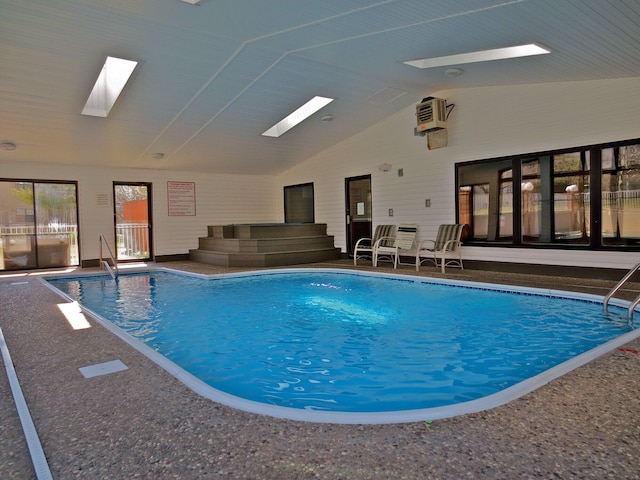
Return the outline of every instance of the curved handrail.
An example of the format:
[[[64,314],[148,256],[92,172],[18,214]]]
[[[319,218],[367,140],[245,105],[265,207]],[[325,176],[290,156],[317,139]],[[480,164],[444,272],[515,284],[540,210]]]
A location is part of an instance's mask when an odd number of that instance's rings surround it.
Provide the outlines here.
[[[627,272],[627,273],[611,290],[605,297],[603,303],[603,310],[606,314],[608,310],[608,304],[610,299],[640,268],[640,262]],[[633,303],[629,306],[628,311],[628,319],[632,318],[634,309],[640,302],[640,296],[638,296]]]

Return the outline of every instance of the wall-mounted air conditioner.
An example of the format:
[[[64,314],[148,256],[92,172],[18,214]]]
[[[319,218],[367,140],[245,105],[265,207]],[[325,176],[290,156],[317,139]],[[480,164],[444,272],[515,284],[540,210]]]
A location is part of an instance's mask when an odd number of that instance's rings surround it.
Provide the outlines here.
[[[417,128],[417,132],[428,132],[447,128],[446,119],[446,100],[432,97],[427,97],[420,103],[416,105]]]

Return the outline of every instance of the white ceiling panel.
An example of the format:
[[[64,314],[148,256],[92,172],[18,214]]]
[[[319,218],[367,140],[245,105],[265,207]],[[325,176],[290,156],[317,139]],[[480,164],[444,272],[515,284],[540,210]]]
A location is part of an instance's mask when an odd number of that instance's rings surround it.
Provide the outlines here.
[[[17,143],[17,150],[0,152],[0,161],[160,168],[212,172],[275,174],[351,136],[436,91],[443,89],[632,77],[640,77],[640,3],[636,0],[329,0],[202,0],[198,6],[175,0],[45,0],[0,0],[0,140]],[[141,62],[108,119],[81,116],[80,112],[107,54]],[[550,55],[462,65],[463,75],[454,78],[444,75],[444,68],[419,70],[401,63],[408,60],[510,46],[537,42],[553,50]],[[261,133],[316,94],[337,99],[280,138],[264,138]],[[331,123],[319,120],[325,114],[334,115]],[[166,154],[162,160],[151,158],[157,152]]]

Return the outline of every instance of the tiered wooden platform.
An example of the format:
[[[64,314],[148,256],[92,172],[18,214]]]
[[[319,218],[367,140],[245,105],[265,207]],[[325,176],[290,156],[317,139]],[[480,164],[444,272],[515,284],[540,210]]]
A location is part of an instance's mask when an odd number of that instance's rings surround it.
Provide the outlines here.
[[[262,267],[312,263],[336,259],[340,257],[340,249],[334,247],[334,237],[326,234],[327,224],[287,223],[277,224],[240,224],[208,227],[208,237],[199,237],[199,248],[189,251],[191,260],[212,265],[246,267]]]

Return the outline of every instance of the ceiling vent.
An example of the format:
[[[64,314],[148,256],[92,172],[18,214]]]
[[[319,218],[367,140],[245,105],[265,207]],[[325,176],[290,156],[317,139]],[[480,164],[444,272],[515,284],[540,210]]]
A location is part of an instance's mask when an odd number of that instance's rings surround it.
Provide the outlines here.
[[[416,105],[417,128],[417,132],[428,132],[447,128],[446,119],[446,100],[432,97],[427,97],[422,100],[422,102]]]

